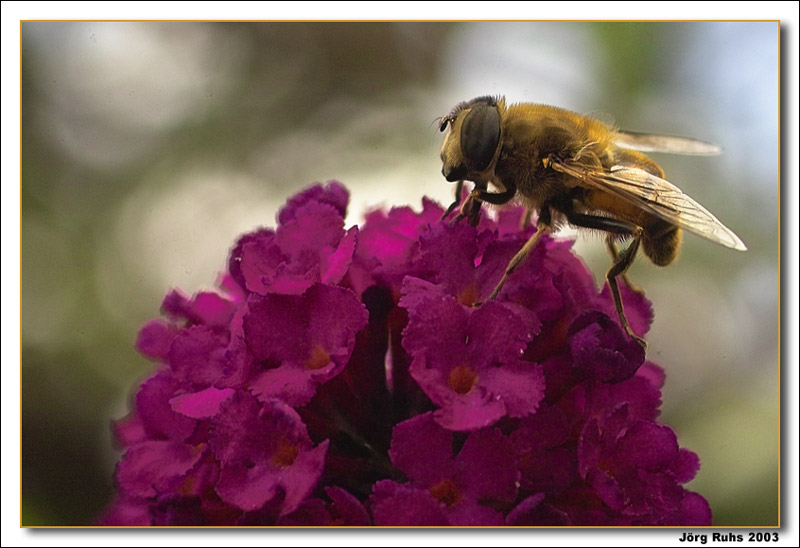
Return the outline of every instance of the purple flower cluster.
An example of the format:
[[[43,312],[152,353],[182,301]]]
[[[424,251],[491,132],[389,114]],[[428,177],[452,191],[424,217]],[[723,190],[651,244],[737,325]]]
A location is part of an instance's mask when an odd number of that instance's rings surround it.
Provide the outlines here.
[[[545,236],[493,300],[485,303],[510,259],[536,229],[521,229],[522,209],[508,209],[473,226],[441,222],[442,207],[424,199],[421,213],[405,208],[370,212],[361,227],[344,228],[348,192],[336,182],[312,187],[289,200],[279,214],[277,229],[261,229],[242,236],[233,248],[218,291],[186,295],[173,290],[161,305],[165,317],[144,325],[136,349],[159,364],[155,373],[140,385],[130,415],[114,424],[115,436],[124,453],[116,468],[117,497],[100,521],[106,525],[340,525],[349,526],[648,525],[709,526],[712,512],[704,498],[682,487],[700,468],[697,455],[679,447],[673,430],[657,422],[664,374],[620,328],[608,291],[599,292],[591,275],[566,243]],[[646,333],[653,314],[645,298],[622,287],[627,318],[638,335]]]

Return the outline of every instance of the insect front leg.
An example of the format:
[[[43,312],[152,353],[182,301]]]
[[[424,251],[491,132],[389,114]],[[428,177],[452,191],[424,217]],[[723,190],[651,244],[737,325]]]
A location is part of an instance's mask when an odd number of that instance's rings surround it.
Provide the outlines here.
[[[496,205],[501,205],[510,201],[516,194],[516,186],[512,184],[507,184],[503,192],[496,193],[488,192],[485,185],[476,185],[475,189],[467,196],[467,198],[461,206],[460,214],[454,219],[453,224],[458,223],[461,219],[466,218],[471,226],[477,226],[480,218],[480,205],[485,202]]]
[[[451,226],[459,223],[462,219],[466,218],[468,222],[471,226],[477,226],[480,219],[480,210],[482,202],[478,197],[479,192],[477,189],[472,191],[461,205],[459,214],[450,222]],[[451,205],[451,208],[458,204],[456,203]]]
[[[464,182],[464,180],[458,180],[455,191],[455,199],[449,206],[443,215],[442,214],[441,220],[446,219],[461,203],[462,197],[462,193]]]
[[[501,205],[506,203],[513,199],[517,191],[516,186],[512,183],[504,183],[504,190],[501,192],[495,193],[487,191],[485,186],[481,188],[477,187],[472,193],[478,199],[483,202],[497,205]]]
[[[623,305],[616,278],[621,275],[630,288],[631,283],[627,280],[626,273],[636,256],[642,237],[643,229],[637,225],[619,220],[605,217],[567,212],[567,219],[572,225],[593,229],[602,230],[609,233],[606,241],[614,261],[607,273],[606,278],[609,285],[621,325],[627,334],[637,342],[642,348],[646,348],[647,344],[645,340],[635,334],[632,330],[624,313]],[[614,235],[622,235],[631,236],[632,240],[626,249],[619,254],[613,241]]]
[[[465,218],[471,226],[477,226],[480,219],[480,210],[482,202],[481,196],[484,194],[489,194],[484,187],[476,185],[475,189],[469,194],[462,204],[461,197],[464,180],[459,180],[456,187],[455,200],[448,208],[441,218],[443,221],[457,206],[461,205],[458,215],[451,221],[450,225],[455,225]]]

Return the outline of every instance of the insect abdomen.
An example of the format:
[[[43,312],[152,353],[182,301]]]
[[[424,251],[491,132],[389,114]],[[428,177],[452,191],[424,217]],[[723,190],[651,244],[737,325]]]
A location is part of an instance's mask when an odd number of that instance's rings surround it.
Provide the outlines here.
[[[682,229],[660,220],[645,229],[642,239],[642,249],[646,256],[655,264],[659,266],[665,266],[672,263],[677,257],[680,247],[682,236]]]

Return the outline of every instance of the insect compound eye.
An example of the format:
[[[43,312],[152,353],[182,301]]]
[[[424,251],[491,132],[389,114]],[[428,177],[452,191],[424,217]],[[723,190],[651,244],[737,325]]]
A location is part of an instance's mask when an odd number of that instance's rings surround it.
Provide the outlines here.
[[[474,170],[482,171],[488,167],[494,156],[500,137],[500,118],[498,108],[494,105],[486,105],[480,104],[473,107],[466,115],[461,127],[461,147],[463,156]]]

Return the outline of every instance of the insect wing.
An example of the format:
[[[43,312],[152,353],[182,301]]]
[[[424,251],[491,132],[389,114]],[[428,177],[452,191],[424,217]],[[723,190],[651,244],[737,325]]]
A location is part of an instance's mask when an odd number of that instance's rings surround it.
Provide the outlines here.
[[[589,186],[612,194],[670,223],[724,246],[743,251],[747,249],[739,237],[700,204],[684,193],[679,188],[667,181],[638,168],[619,165],[607,171],[600,171],[576,162],[567,162],[555,160],[550,163],[554,169],[582,180]]]
[[[621,147],[644,152],[659,152],[688,155],[713,155],[721,153],[721,148],[714,144],[690,138],[623,131],[619,130],[616,135],[614,143]]]

